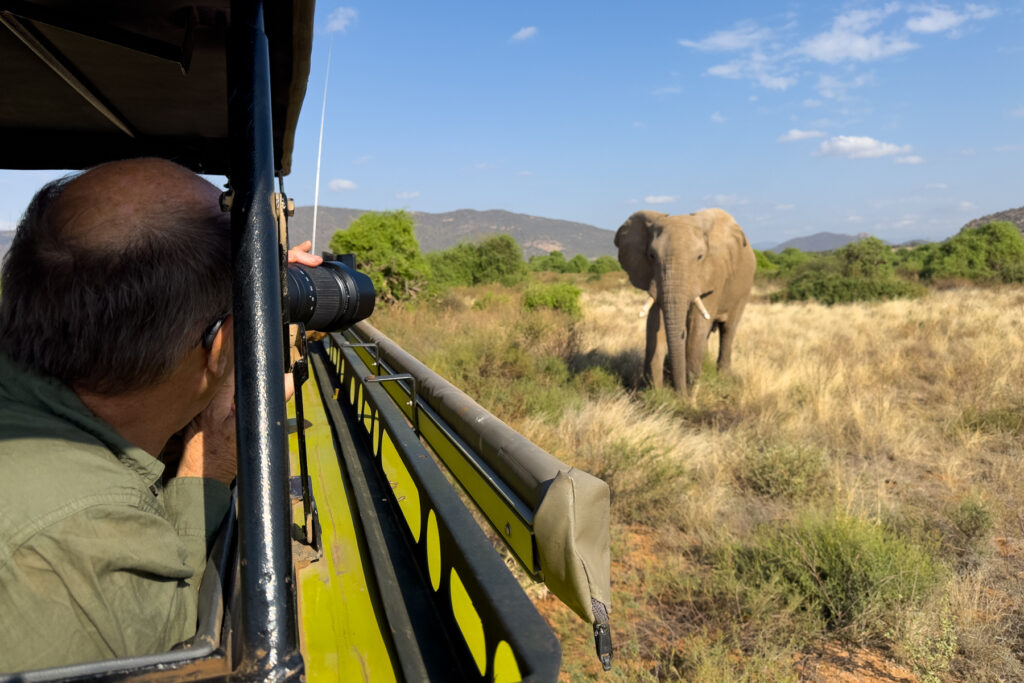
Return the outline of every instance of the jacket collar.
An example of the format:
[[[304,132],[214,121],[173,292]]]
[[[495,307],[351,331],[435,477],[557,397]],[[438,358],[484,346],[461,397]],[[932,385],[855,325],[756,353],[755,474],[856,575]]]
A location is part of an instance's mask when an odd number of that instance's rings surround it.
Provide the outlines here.
[[[110,425],[90,411],[71,389],[56,379],[39,375],[19,366],[9,359],[6,354],[0,352],[0,401],[7,400],[50,413],[72,424],[102,442],[120,462],[143,479],[148,487],[158,482],[164,470],[163,463],[139,447],[126,440]]]

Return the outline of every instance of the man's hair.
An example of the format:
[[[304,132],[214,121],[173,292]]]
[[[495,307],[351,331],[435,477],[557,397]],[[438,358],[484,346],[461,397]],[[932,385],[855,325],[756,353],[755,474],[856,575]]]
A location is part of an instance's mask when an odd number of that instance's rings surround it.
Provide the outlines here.
[[[21,220],[2,267],[0,299],[0,348],[16,363],[39,374],[56,378],[69,386],[107,395],[124,393],[163,379],[200,341],[204,329],[220,317],[231,312],[231,245],[229,216],[192,202],[156,208],[139,219],[139,224],[114,243],[90,243],[60,221],[59,198],[73,176],[48,183],[35,195]],[[94,201],[112,201],[109,197],[97,196]]]

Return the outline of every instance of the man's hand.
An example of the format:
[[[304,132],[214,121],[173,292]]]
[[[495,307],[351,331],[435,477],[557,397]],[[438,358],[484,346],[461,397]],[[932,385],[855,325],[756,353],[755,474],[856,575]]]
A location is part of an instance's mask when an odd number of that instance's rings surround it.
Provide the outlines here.
[[[312,247],[312,243],[309,239],[288,251],[288,264],[297,263],[308,266],[315,267],[321,265],[323,261],[322,257],[309,253]]]
[[[234,403],[234,376],[232,372],[207,406],[185,429],[183,454],[177,473],[177,477],[201,477],[214,479],[230,486],[237,473],[235,412]]]

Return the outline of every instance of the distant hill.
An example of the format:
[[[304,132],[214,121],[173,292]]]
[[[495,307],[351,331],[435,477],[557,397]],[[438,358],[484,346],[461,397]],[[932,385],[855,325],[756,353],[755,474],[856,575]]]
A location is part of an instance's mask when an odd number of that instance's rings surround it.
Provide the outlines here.
[[[861,233],[857,235],[852,235],[822,232],[811,235],[792,239],[777,245],[769,250],[777,253],[791,247],[807,252],[820,252],[834,250],[851,243],[872,236],[867,233]]]
[[[415,222],[415,233],[423,252],[443,250],[464,242],[475,242],[495,234],[510,234],[522,248],[525,256],[544,254],[559,249],[568,259],[579,253],[591,259],[603,255],[615,256],[617,251],[613,243],[614,233],[591,225],[563,220],[546,218],[498,210],[480,211],[463,209],[444,213],[411,212]],[[316,251],[322,251],[335,231],[346,229],[353,220],[367,211],[357,209],[318,207]],[[298,207],[290,223],[290,243],[295,244],[311,238],[313,210],[310,206]]]
[[[1024,232],[1024,207],[1018,207],[1020,208],[1010,209],[978,218],[966,223],[962,228],[970,228],[975,227],[995,221],[1006,221],[1014,223],[1023,234]]]

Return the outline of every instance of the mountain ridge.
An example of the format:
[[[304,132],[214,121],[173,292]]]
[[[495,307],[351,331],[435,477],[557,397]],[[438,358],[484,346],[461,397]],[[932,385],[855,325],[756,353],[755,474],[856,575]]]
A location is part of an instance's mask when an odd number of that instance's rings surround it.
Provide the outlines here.
[[[497,209],[481,211],[472,209],[460,209],[451,212],[435,213],[410,211],[415,225],[414,230],[422,252],[438,251],[450,248],[462,242],[476,242],[493,235],[507,234],[513,237],[523,250],[524,257],[547,254],[555,250],[561,251],[567,258],[580,254],[592,259],[602,255],[615,256],[614,232],[583,223],[535,216]],[[334,231],[345,229],[359,216],[368,210],[328,207],[319,207],[317,217],[316,251],[324,250]],[[297,207],[289,226],[290,242],[296,244],[312,237],[313,208],[309,206]]]

